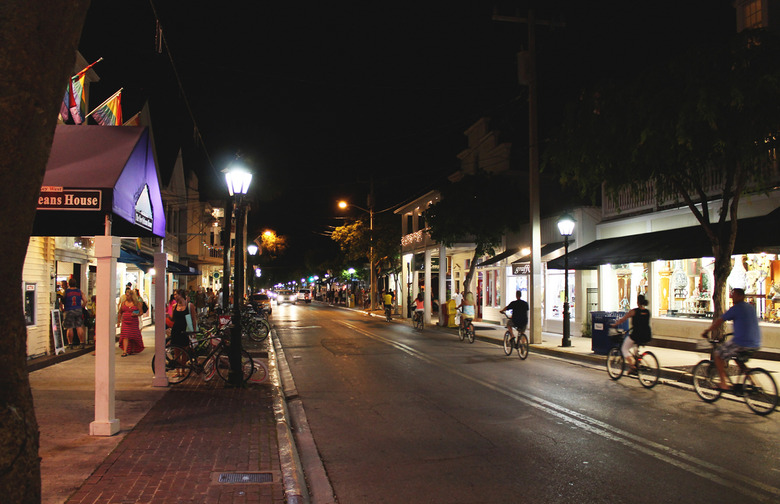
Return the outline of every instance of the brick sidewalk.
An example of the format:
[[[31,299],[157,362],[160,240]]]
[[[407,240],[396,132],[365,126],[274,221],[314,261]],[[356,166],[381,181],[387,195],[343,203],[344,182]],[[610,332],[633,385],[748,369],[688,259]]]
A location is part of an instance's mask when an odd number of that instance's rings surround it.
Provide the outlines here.
[[[248,504],[285,502],[284,490],[280,469],[278,442],[273,409],[272,385],[266,384],[252,384],[246,389],[229,389],[218,378],[204,384],[198,377],[192,377],[183,383],[172,387],[145,416],[67,502],[77,504],[151,503],[155,504],[178,503],[237,503]],[[221,474],[229,477],[235,473],[245,473],[252,477],[261,471],[261,478],[272,480],[264,483],[218,483]]]

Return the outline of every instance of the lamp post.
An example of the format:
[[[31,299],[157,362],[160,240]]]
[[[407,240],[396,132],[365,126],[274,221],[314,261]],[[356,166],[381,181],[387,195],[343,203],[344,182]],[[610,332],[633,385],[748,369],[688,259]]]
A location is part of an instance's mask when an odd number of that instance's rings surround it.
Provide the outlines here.
[[[373,223],[374,219],[373,199],[369,196],[369,208],[365,209],[354,204],[350,204],[343,200],[338,202],[339,208],[344,209],[348,207],[353,207],[365,212],[369,213],[370,223],[370,310],[375,310],[375,284],[374,251]]]
[[[244,253],[243,232],[245,210],[243,200],[248,191],[252,178],[252,174],[244,168],[234,164],[223,170],[230,196],[234,197],[236,225],[234,274],[235,278],[233,309],[233,325],[229,350],[230,371],[228,383],[233,386],[243,386],[243,372],[241,362],[242,347],[241,336],[242,332],[241,321],[240,302],[244,294],[244,272],[243,257]]]
[[[249,243],[246,248],[249,255],[253,258],[257,255],[259,248],[256,243]],[[250,294],[254,294],[255,290],[255,274],[252,274],[251,277]],[[247,276],[251,276],[248,273],[247,272]],[[247,270],[249,270],[249,263],[248,266]]]
[[[569,238],[573,232],[575,224],[575,220],[568,214],[564,214],[557,222],[560,234],[564,237],[564,292],[563,323],[563,332],[562,347],[571,347],[570,332],[569,296],[568,275],[568,246]]]

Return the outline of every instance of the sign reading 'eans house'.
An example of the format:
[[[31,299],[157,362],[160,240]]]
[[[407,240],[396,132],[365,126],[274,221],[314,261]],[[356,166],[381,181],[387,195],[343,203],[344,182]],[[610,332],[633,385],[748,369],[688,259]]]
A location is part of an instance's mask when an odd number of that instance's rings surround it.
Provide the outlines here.
[[[43,186],[41,190],[38,200],[37,210],[64,210],[87,211],[97,211],[101,210],[102,202],[102,191],[98,190],[80,189],[71,189],[59,187],[47,186]]]

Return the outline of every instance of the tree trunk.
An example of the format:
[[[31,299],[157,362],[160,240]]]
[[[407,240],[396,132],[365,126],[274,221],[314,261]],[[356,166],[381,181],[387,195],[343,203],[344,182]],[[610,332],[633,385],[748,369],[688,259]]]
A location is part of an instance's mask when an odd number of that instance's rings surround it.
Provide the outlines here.
[[[3,217],[0,221],[0,234],[5,240],[5,258],[0,264],[0,278],[13,288],[0,290],[0,305],[5,308],[4,329],[0,334],[0,419],[0,493],[4,502],[23,503],[39,503],[41,499],[40,462],[38,455],[39,435],[33,405],[26,360],[26,327],[23,314],[22,298],[17,288],[23,282],[22,273],[40,189],[54,134],[59,106],[63,98],[68,77],[72,74],[78,41],[90,1],[4,0],[0,6],[0,113],[3,118],[0,135],[0,203]]]
[[[476,264],[478,259],[481,255],[478,248],[474,251],[469,270],[466,276],[464,281],[463,292],[464,298],[466,293],[471,292],[471,281],[474,275],[476,268]]]

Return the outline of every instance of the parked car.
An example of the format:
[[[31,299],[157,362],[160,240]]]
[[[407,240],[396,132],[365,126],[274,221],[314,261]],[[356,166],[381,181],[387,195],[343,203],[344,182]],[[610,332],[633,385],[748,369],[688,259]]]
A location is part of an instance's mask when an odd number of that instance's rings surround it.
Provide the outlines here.
[[[277,292],[276,303],[277,301],[277,306],[286,303],[290,303],[294,304],[297,300],[297,295],[294,291],[288,290],[281,290]]]
[[[262,293],[257,293],[252,295],[252,302],[260,309],[261,309],[269,315],[272,313],[271,301],[270,297],[266,294]]]
[[[311,303],[312,299],[311,289],[300,289],[298,292],[297,297],[297,301],[302,301],[306,303]]]

